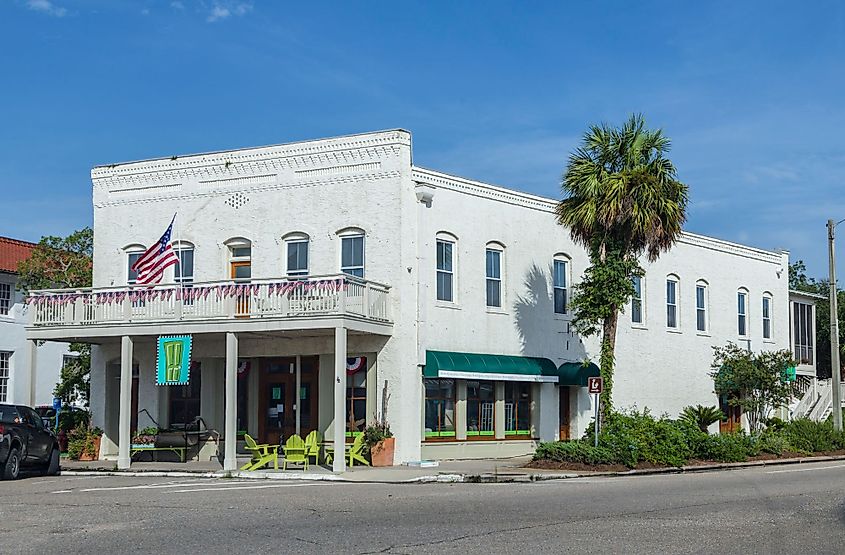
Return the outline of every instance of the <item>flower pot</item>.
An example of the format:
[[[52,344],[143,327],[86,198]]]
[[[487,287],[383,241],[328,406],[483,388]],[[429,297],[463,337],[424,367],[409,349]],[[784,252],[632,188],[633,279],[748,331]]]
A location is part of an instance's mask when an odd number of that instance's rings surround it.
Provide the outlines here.
[[[99,460],[99,456],[101,440],[100,436],[91,438],[93,445],[93,452],[89,452],[88,450],[83,451],[80,455],[79,461],[94,461]]]
[[[395,440],[394,436],[382,440],[376,444],[371,449],[371,458],[372,466],[379,467],[393,466],[394,462]]]

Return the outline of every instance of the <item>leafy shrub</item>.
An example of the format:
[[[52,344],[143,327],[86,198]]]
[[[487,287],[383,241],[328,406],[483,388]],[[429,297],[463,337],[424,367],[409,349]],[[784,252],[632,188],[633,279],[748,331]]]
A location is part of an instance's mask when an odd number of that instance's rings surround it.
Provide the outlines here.
[[[684,408],[679,417],[679,421],[696,427],[702,432],[707,433],[709,426],[725,418],[724,414],[721,410],[714,406],[706,406],[699,405],[695,406],[688,406]]]
[[[811,452],[819,452],[830,451],[845,448],[845,436],[841,433],[836,431],[830,421],[817,422],[804,418],[793,420],[786,424],[783,432],[790,444],[801,451]]]
[[[68,433],[68,457],[73,460],[78,460],[83,453],[87,453],[92,455],[96,455],[95,442],[95,438],[102,436],[102,430],[98,428],[76,427]]]
[[[632,468],[636,467],[639,462],[644,461],[658,465],[681,466],[690,458],[691,452],[684,427],[664,417],[656,418],[650,414],[649,409],[639,412],[632,410],[628,412],[614,413],[608,418],[599,436],[599,445],[610,450],[618,462]],[[588,441],[594,436],[591,428],[585,437]]]
[[[596,447],[585,440],[570,441],[544,442],[539,445],[534,455],[534,460],[548,460],[560,462],[573,462],[591,465],[606,464],[619,464],[611,451],[603,447]]]
[[[695,438],[693,448],[694,456],[699,459],[723,462],[742,462],[747,460],[749,456],[754,456],[759,452],[752,437],[741,432],[716,435],[701,434]]]
[[[795,452],[800,450],[794,447],[782,430],[773,430],[771,426],[767,430],[756,439],[756,447],[759,452],[769,453],[780,456],[787,452]]]

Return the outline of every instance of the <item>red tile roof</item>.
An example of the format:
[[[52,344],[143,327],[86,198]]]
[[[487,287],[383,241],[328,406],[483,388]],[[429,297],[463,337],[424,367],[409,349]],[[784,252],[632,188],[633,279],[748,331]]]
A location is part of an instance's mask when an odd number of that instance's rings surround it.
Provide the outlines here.
[[[17,273],[18,263],[30,257],[36,245],[33,243],[4,237],[0,237],[0,272],[6,272]]]

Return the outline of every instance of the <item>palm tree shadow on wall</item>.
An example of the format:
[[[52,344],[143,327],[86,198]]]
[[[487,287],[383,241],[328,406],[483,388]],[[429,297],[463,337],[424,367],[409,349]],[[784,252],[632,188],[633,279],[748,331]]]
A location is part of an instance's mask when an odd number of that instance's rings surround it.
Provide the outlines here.
[[[569,361],[580,361],[586,357],[586,349],[573,327],[570,333],[568,319],[555,318],[553,296],[553,292],[550,288],[551,265],[545,271],[533,263],[524,280],[524,293],[517,296],[514,303],[515,323],[522,345],[522,354],[526,356],[541,357]]]

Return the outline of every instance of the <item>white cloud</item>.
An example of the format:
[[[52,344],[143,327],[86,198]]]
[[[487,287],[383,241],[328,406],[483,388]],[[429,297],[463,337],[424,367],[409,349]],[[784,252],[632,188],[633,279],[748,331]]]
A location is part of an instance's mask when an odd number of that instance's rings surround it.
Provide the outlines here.
[[[68,11],[64,8],[56,5],[49,0],[27,0],[26,5],[30,10],[37,11],[49,15],[57,17],[62,17],[66,15]]]
[[[232,16],[242,16],[252,11],[253,7],[253,4],[248,2],[241,2],[237,3],[216,3],[212,6],[211,10],[206,19],[206,21],[210,23],[224,20]]]
[[[174,1],[170,3],[171,8],[179,10],[183,10],[186,8],[185,7],[184,3],[178,0]]]

